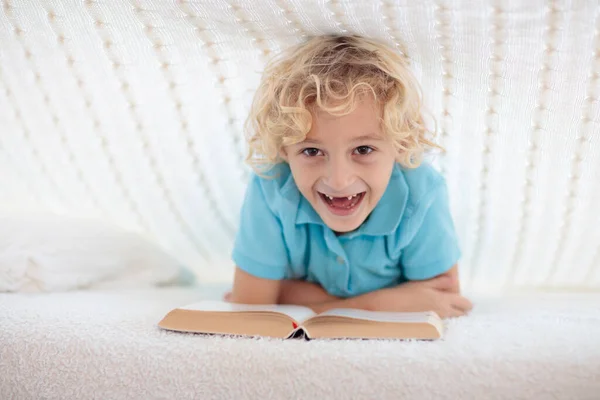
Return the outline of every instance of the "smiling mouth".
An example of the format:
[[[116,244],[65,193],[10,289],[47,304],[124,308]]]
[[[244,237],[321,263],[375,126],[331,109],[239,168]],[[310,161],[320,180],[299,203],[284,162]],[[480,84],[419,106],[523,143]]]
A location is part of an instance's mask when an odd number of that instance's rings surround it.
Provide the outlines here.
[[[320,197],[327,206],[330,211],[337,215],[348,215],[352,213],[362,201],[366,192],[358,193],[350,196],[338,197],[331,196],[320,192],[318,192]]]

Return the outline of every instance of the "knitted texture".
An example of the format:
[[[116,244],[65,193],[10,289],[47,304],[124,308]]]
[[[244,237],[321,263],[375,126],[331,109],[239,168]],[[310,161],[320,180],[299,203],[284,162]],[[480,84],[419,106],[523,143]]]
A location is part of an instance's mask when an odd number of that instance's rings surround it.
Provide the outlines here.
[[[99,218],[146,235],[196,271],[200,279],[213,282],[228,279],[232,270],[229,258],[248,172],[243,163],[245,148],[242,125],[263,66],[271,55],[314,34],[353,33],[376,37],[395,45],[403,41],[423,88],[425,103],[438,120],[439,142],[448,152],[432,161],[447,178],[452,209],[464,254],[461,263],[464,288],[485,291],[517,288],[598,288],[600,284],[600,227],[596,205],[600,199],[600,140],[598,135],[600,80],[600,9],[596,1],[483,1],[241,0],[213,1],[2,0],[0,14],[0,209],[9,212],[38,211]]]

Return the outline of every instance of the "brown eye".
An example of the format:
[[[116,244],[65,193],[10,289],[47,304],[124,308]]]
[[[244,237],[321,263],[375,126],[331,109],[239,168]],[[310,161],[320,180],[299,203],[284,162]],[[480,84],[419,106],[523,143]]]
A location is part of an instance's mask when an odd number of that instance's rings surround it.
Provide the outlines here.
[[[366,155],[370,154],[373,150],[374,149],[368,146],[358,146],[354,151],[355,154],[362,155]]]
[[[314,157],[320,155],[321,151],[319,149],[315,148],[307,148],[302,150],[302,154],[309,157]]]

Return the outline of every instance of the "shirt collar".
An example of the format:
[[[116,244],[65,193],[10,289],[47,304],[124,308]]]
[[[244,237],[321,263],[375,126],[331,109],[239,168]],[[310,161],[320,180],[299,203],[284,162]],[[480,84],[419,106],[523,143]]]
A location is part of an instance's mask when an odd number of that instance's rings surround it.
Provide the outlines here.
[[[356,230],[341,236],[349,238],[361,235],[378,236],[391,234],[396,230],[403,216],[408,197],[408,186],[401,171],[401,167],[396,163],[393,169],[387,188],[379,202],[363,224]],[[305,198],[300,193],[296,186],[291,173],[281,190],[282,195],[298,204],[295,222],[297,225],[302,224],[317,224],[326,226],[319,215]]]

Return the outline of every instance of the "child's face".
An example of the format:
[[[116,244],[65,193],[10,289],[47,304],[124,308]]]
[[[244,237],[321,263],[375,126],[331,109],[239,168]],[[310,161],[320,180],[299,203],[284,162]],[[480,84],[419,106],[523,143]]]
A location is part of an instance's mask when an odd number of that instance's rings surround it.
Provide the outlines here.
[[[358,228],[366,219],[381,198],[387,187],[396,158],[396,151],[388,138],[382,133],[378,117],[380,112],[371,98],[365,97],[352,113],[339,118],[323,112],[313,113],[313,123],[305,141],[283,148],[283,157],[289,164],[296,184],[302,194],[309,202],[325,223],[335,232],[349,232]]]

